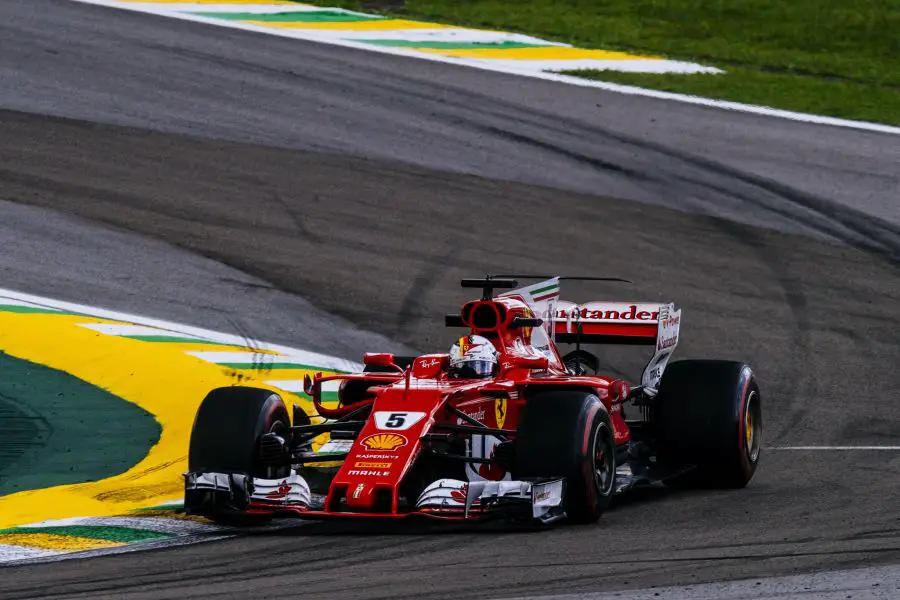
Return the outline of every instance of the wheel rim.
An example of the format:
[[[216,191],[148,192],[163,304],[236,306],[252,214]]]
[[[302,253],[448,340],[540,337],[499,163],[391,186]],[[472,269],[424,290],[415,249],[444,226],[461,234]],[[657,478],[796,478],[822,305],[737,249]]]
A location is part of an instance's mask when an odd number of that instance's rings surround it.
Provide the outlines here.
[[[615,481],[615,452],[610,441],[607,428],[602,424],[598,429],[593,441],[592,461],[593,473],[596,487],[604,496],[612,493],[612,489]]]
[[[751,463],[755,463],[759,457],[762,428],[761,415],[761,410],[758,393],[753,389],[749,395],[745,404],[743,419],[744,423],[744,445],[747,456]]]

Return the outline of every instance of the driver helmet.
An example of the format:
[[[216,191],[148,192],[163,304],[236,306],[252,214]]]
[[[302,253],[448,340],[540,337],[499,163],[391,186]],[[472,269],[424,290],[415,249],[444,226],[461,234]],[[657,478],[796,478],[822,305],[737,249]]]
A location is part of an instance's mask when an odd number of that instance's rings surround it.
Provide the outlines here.
[[[448,370],[448,376],[458,378],[485,378],[493,376],[497,371],[499,366],[498,353],[491,342],[485,337],[477,335],[467,335],[459,338],[450,351],[450,362]]]

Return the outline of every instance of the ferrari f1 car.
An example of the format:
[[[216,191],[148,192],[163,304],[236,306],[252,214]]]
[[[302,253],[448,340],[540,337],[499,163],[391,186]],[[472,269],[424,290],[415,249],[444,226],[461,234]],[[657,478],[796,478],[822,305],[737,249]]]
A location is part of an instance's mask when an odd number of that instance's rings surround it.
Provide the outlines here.
[[[403,358],[385,353],[366,353],[362,373],[306,377],[304,388],[318,414],[308,414],[296,405],[290,413],[281,397],[270,390],[235,386],[211,390],[198,409],[190,440],[189,469],[185,476],[186,512],[229,523],[254,523],[276,517],[370,519],[426,518],[465,521],[500,517],[513,522],[548,523],[562,519],[584,523],[596,521],[614,496],[637,486],[661,484],[679,487],[742,488],[751,480],[760,458],[761,394],[748,364],[719,360],[669,360],[678,342],[682,313],[671,304],[592,302],[581,305],[559,300],[560,277],[515,289],[520,284],[509,278],[462,280],[463,287],[482,289],[481,298],[464,303],[459,314],[446,316],[447,325],[490,340],[497,357],[496,369],[479,378],[453,376],[448,370],[449,354],[432,354]],[[590,344],[644,344],[655,349],[638,384],[602,374],[597,358],[581,347]],[[340,380],[337,405],[322,402],[323,383]],[[564,355],[561,344],[576,346]]]

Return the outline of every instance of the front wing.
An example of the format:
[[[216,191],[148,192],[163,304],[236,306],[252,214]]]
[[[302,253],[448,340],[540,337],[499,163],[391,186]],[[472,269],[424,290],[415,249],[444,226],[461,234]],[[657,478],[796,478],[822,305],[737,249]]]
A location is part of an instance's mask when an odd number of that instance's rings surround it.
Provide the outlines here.
[[[292,470],[290,476],[280,479],[253,478],[244,474],[185,473],[185,505],[187,513],[212,517],[228,515],[250,515],[315,519],[398,519],[418,516],[441,520],[464,521],[480,521],[500,518],[521,522],[550,523],[565,517],[564,503],[565,479],[542,481],[494,481],[468,482],[452,479],[440,479],[427,486],[411,509],[401,512],[357,512],[341,510],[327,510],[323,496],[312,493],[305,479]]]

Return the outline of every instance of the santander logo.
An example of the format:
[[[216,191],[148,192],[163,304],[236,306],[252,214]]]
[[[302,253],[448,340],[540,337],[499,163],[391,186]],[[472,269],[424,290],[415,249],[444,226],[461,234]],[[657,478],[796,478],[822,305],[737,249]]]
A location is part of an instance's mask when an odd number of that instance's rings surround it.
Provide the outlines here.
[[[575,319],[599,321],[619,321],[656,322],[659,316],[659,309],[658,305],[588,303],[584,305],[573,305],[569,307],[562,307],[556,311],[554,319]]]
[[[660,338],[657,345],[657,350],[663,350],[672,347],[676,345],[679,337],[676,335],[666,338]]]

